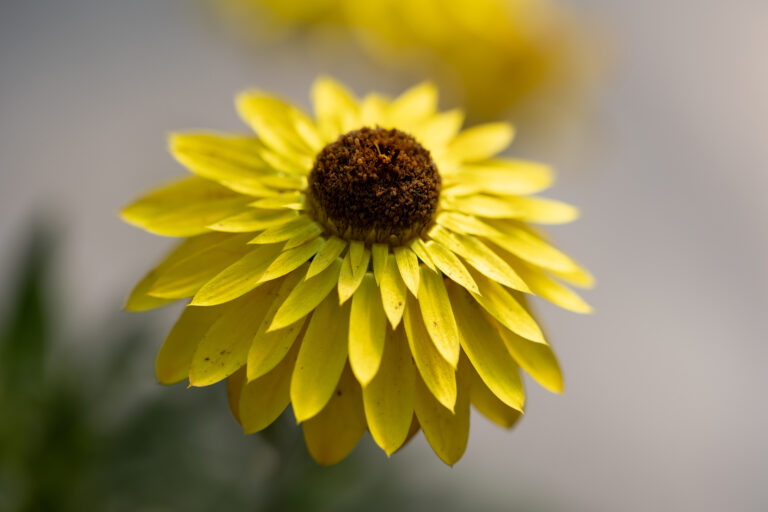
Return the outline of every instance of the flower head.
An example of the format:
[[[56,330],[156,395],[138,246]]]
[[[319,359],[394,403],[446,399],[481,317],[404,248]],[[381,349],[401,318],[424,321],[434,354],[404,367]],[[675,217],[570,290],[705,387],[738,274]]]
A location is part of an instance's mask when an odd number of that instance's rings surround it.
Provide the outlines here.
[[[548,390],[561,392],[562,380],[557,362],[524,297],[533,293],[574,312],[588,312],[590,307],[563,283],[589,287],[591,276],[529,225],[573,221],[577,210],[562,203],[529,195],[548,187],[553,177],[542,164],[494,156],[509,145],[514,132],[506,122],[482,125],[461,131],[462,115],[459,111],[438,112],[436,88],[429,84],[418,85],[392,101],[374,93],[360,100],[331,79],[318,79],[312,90],[315,120],[289,104],[256,90],[239,95],[236,108],[257,136],[192,133],[171,136],[171,153],[194,175],[157,189],[122,210],[124,220],[156,234],[185,238],[132,292],[126,308],[140,312],[179,299],[192,297],[159,352],[156,369],[159,382],[168,384],[188,379],[191,386],[206,386],[227,378],[231,410],[248,434],[266,428],[291,404],[311,454],[320,464],[332,464],[346,457],[367,429],[388,456],[421,429],[440,459],[451,465],[463,455],[468,437],[470,403],[496,423],[509,428],[519,418],[525,402],[520,367]]]

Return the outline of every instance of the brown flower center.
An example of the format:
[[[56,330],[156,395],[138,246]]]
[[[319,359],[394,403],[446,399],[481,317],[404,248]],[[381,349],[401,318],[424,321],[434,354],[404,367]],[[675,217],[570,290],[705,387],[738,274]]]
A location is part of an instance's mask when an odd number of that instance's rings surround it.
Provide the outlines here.
[[[429,152],[411,136],[396,129],[364,128],[346,133],[325,147],[318,155],[309,177],[309,195],[311,210],[316,219],[335,235],[350,239],[396,244],[400,244],[420,234],[431,222],[437,207],[440,192],[441,178]]]

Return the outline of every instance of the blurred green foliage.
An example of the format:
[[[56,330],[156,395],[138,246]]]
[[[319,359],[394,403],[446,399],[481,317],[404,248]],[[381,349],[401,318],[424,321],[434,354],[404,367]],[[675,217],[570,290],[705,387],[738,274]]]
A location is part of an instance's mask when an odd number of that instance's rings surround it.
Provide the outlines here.
[[[347,460],[331,468],[320,468],[310,459],[290,411],[260,436],[244,436],[227,410],[224,388],[218,386],[190,391],[181,386],[157,387],[151,372],[157,336],[151,334],[146,321],[122,312],[95,324],[90,335],[63,333],[59,315],[65,315],[53,292],[51,266],[56,253],[52,237],[44,230],[36,229],[22,254],[13,286],[6,288],[8,309],[0,318],[0,511],[24,512],[39,511],[307,511],[466,510],[466,504],[445,493],[406,493],[393,462],[361,445]],[[489,510],[474,503],[473,510]]]

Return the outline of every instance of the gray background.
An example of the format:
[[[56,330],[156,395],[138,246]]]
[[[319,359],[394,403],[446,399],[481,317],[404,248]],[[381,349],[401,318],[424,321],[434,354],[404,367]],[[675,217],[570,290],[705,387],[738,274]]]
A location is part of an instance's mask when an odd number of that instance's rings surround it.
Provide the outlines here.
[[[524,154],[557,165],[561,179],[550,195],[581,205],[584,215],[578,223],[553,230],[559,242],[597,273],[600,286],[586,295],[598,312],[587,318],[544,306],[541,310],[566,373],[567,393],[553,396],[530,383],[528,416],[511,434],[474,417],[468,453],[452,470],[441,465],[422,438],[390,461],[409,472],[412,486],[460,486],[465,492],[508,503],[542,502],[557,510],[768,511],[768,414],[765,388],[768,267],[768,59],[768,3],[763,1],[651,0],[646,2],[592,0],[570,3],[604,32],[603,47],[612,60],[593,106],[569,136],[521,145]],[[62,245],[59,291],[70,307],[67,324],[74,329],[119,308],[121,296],[168,243],[120,223],[114,212],[139,191],[181,172],[165,153],[164,134],[173,129],[202,127],[241,131],[232,107],[232,94],[250,84],[277,91],[306,105],[310,81],[320,72],[333,72],[361,93],[373,86],[395,93],[405,84],[353,59],[329,66],[300,47],[253,48],[225,34],[197,0],[66,1],[0,2],[0,271],[7,272],[32,217],[55,216]],[[167,328],[172,311],[150,317]]]

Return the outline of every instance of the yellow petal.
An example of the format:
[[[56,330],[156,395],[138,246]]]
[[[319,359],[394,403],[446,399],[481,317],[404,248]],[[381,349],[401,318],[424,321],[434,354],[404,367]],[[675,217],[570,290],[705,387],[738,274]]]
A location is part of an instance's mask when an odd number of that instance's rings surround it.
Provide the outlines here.
[[[291,249],[285,250],[274,260],[264,272],[259,279],[260,282],[265,282],[285,275],[299,267],[311,258],[322,246],[325,242],[320,238],[316,238],[309,242]]]
[[[382,276],[386,269],[389,250],[389,246],[386,244],[374,243],[371,248],[373,269],[376,283],[380,285],[381,283]]]
[[[464,265],[453,253],[443,245],[434,241],[430,241],[425,244],[427,252],[437,268],[447,277],[476,293],[478,292],[477,286]],[[431,271],[434,275],[434,271]]]
[[[487,218],[498,219],[510,218],[521,219],[525,216],[525,211],[520,204],[514,201],[509,197],[497,197],[481,194],[477,194],[464,197],[453,197],[447,196],[441,201],[441,205],[444,209],[470,215],[475,215]]]
[[[585,288],[591,288],[594,286],[595,282],[594,278],[590,272],[575,262],[576,268],[567,271],[552,269],[547,269],[557,277],[574,286]]]
[[[487,320],[481,308],[466,291],[451,283],[449,290],[459,329],[462,348],[467,355],[473,367],[493,393],[508,406],[521,411],[524,403],[524,394],[522,382],[520,378],[518,366],[507,350],[505,345],[494,326]]]
[[[430,236],[440,243],[466,260],[473,267],[486,276],[508,287],[528,293],[530,289],[513,268],[499,256],[479,240],[473,237],[449,232],[440,226],[436,226],[430,231]],[[477,292],[476,286],[473,291]]]
[[[433,83],[426,82],[417,85],[407,90],[393,101],[390,106],[390,115],[393,122],[401,126],[410,126],[415,122],[426,118],[434,114],[437,108],[438,96],[437,89]]]
[[[420,314],[415,299],[409,298],[406,304],[404,319],[404,327],[415,364],[424,382],[429,390],[444,407],[453,410],[456,402],[457,391],[456,382],[456,371],[438,352],[427,331]]]
[[[147,294],[158,278],[165,270],[183,260],[208,249],[212,246],[216,245],[232,238],[231,235],[219,233],[209,233],[189,238],[180,243],[162,259],[160,263],[141,280],[132,291],[126,302],[126,309],[130,311],[143,311],[157,307],[170,302],[170,300],[152,297]]]
[[[409,246],[410,248],[427,267],[431,270],[436,271],[437,268],[429,255],[425,242],[421,238],[417,237],[413,241]]]
[[[127,311],[138,312],[142,312],[156,308],[172,302],[175,299],[164,299],[148,295],[149,289],[157,279],[159,273],[162,269],[159,267],[154,269],[144,276],[140,282],[134,287],[124,306]]]
[[[336,259],[328,268],[311,278],[306,279],[298,284],[281,305],[270,325],[268,331],[274,331],[283,328],[306,316],[319,305],[336,285],[341,267],[341,260]]]
[[[158,353],[155,366],[156,377],[159,383],[167,385],[176,383],[188,378],[191,362],[195,351],[200,341],[216,320],[228,309],[230,305],[225,305],[208,308],[186,307],[165,340]]]
[[[306,210],[306,199],[304,194],[300,192],[286,192],[278,195],[262,198],[248,203],[249,206],[264,209],[279,209],[302,210]]]
[[[480,289],[480,294],[473,295],[475,299],[482,307],[502,324],[511,330],[526,338],[539,343],[547,344],[542,332],[535,320],[521,304],[508,292],[502,286],[479,273],[475,272],[474,277]]]
[[[351,270],[354,275],[358,275],[360,272],[360,267],[363,263],[363,259],[365,252],[365,245],[362,241],[356,240],[351,240],[349,246],[349,250],[350,266]]]
[[[505,250],[517,257],[533,264],[553,271],[564,272],[573,272],[581,269],[571,258],[534,235],[521,229],[517,229],[513,227],[508,227],[502,235],[489,238],[495,243]]]
[[[195,294],[205,283],[249,252],[249,248],[246,244],[247,237],[239,236],[233,236],[180,260],[161,271],[152,285],[148,293],[154,296],[171,299],[189,297]]]
[[[389,331],[379,369],[376,375],[362,391],[365,414],[369,430],[376,443],[389,455],[402,446],[408,436],[412,422],[415,371],[403,329]]]
[[[339,302],[344,303],[354,294],[362,281],[368,267],[370,256],[370,250],[365,247],[362,257],[361,262],[356,266],[356,270],[353,270],[352,257],[351,251],[348,251],[343,261],[338,281],[338,288]]]
[[[242,389],[245,382],[245,368],[240,368],[239,370],[228,377],[226,382],[228,402],[232,414],[238,423],[241,423],[240,414],[240,397],[242,393]]]
[[[373,93],[368,93],[362,100],[360,107],[360,112],[361,124],[364,126],[381,126],[385,128],[389,128],[393,127],[388,115],[389,111],[389,106],[387,100],[379,94]]]
[[[259,279],[263,273],[280,254],[282,250],[279,244],[272,244],[258,247],[227,267],[206,283],[195,295],[192,300],[191,305],[209,306],[224,303],[239,297],[255,288],[260,284]]]
[[[438,457],[450,466],[456,463],[462,456],[466,448],[469,432],[469,394],[465,383],[460,384],[455,406],[455,412],[446,408],[436,399],[422,380],[418,376],[415,381],[414,407],[416,415],[427,440]]]
[[[286,357],[270,372],[254,380],[244,382],[238,407],[239,411],[240,422],[246,435],[263,430],[277,419],[290,403],[290,386],[291,378],[298,352],[298,344],[295,344]]]
[[[318,464],[326,466],[338,463],[348,455],[361,439],[366,429],[360,386],[355,380],[350,370],[346,367],[328,403],[320,413],[303,423],[304,438],[308,449],[312,457]]]
[[[265,163],[260,154],[260,150],[264,145],[254,136],[246,137],[212,133],[173,133],[169,138],[169,150],[176,160],[198,176],[219,182],[245,181],[256,180],[261,176],[277,172]]]
[[[456,212],[451,212],[443,211],[438,214],[436,221],[438,224],[458,234],[475,235],[490,237],[499,237],[502,233],[488,224],[472,216]]]
[[[208,226],[212,230],[225,232],[240,233],[257,231],[281,225],[295,219],[298,213],[292,210],[268,210],[252,208],[237,214],[220,220]]]
[[[308,232],[313,232],[318,235],[322,230],[319,225],[307,215],[302,215],[290,221],[265,230],[254,238],[250,243],[257,244],[270,244],[279,242],[283,242],[301,234]]]
[[[536,197],[507,197],[506,200],[511,207],[517,210],[515,217],[527,222],[542,224],[561,224],[571,222],[578,218],[579,212],[577,208],[569,204],[554,200]]]
[[[565,309],[579,313],[592,313],[592,308],[579,295],[570,289],[549,277],[541,270],[520,263],[517,267],[521,275],[530,286],[532,291],[536,294]]]
[[[327,268],[332,264],[347,246],[347,242],[334,236],[330,236],[325,242],[323,246],[314,257],[307,272],[306,279],[313,277]]]
[[[397,327],[402,317],[405,307],[407,290],[406,292],[406,286],[399,273],[396,261],[392,258],[388,258],[387,263],[382,276],[380,286],[383,307],[393,329]]]
[[[301,345],[291,381],[290,392],[292,405],[297,422],[302,422],[316,415],[325,407],[336,388],[347,358],[348,351],[349,305],[339,306],[334,296],[329,295],[317,308],[312,315]]]
[[[460,365],[465,371],[469,378],[469,383],[470,401],[479,412],[495,423],[504,428],[511,428],[522,416],[522,412],[508,406],[501,401],[486,385],[471,365],[466,360],[466,358],[462,358]]]
[[[286,355],[296,339],[302,336],[302,330],[306,324],[304,317],[280,329],[270,331],[269,328],[274,319],[275,315],[286,299],[302,280],[306,264],[284,278],[281,282],[280,286],[255,335],[250,348],[247,361],[247,376],[249,381],[259,378],[272,370]]]
[[[351,369],[363,388],[371,381],[378,371],[384,349],[387,322],[382,305],[379,291],[372,273],[366,273],[359,288],[352,297],[349,330],[349,361]]]
[[[264,143],[276,151],[284,153],[296,152],[306,154],[312,154],[322,149],[322,142],[319,136],[313,128],[312,122],[300,111],[286,102],[257,90],[240,93],[236,99],[236,107],[241,118],[250,125]]]
[[[441,275],[422,266],[421,279],[418,302],[426,329],[440,354],[455,369],[459,359],[460,345],[459,334],[443,279]]]
[[[204,386],[213,384],[227,377],[246,364],[249,349],[260,324],[273,299],[273,292],[276,283],[268,283],[260,290],[243,297],[226,310],[211,327],[197,346],[190,367],[190,386]]]
[[[124,208],[121,212],[123,221],[159,235],[179,237],[194,236],[208,231],[207,226],[240,210],[252,199],[234,192],[214,182],[200,178],[192,177],[158,188]]]
[[[416,139],[435,156],[444,153],[446,146],[450,140],[454,138],[459,131],[464,120],[464,115],[462,111],[457,109],[439,113],[424,120],[418,126],[414,127],[413,134]]]
[[[497,324],[498,330],[509,352],[518,364],[537,382],[546,389],[555,393],[563,393],[563,380],[560,368],[554,353],[548,345],[538,343],[522,338],[503,326]]]
[[[323,136],[325,141],[330,142],[340,135],[352,129],[352,125],[359,115],[357,101],[352,93],[340,83],[327,77],[321,77],[314,82],[311,92],[312,102],[319,129]]]
[[[508,159],[497,159],[462,165],[461,172],[456,175],[456,180],[469,191],[480,192],[485,192],[497,195],[526,195],[535,193],[545,189],[550,186],[553,180],[553,173],[549,166],[536,162]],[[446,193],[456,194],[452,188],[445,191]]]
[[[487,159],[504,150],[512,141],[514,134],[514,128],[508,123],[499,122],[480,125],[467,129],[460,133],[449,143],[447,156],[452,159],[463,161],[474,161]]]
[[[419,269],[418,259],[415,253],[406,247],[399,246],[394,248],[394,253],[396,262],[403,280],[408,288],[416,298],[418,295],[420,274]]]

